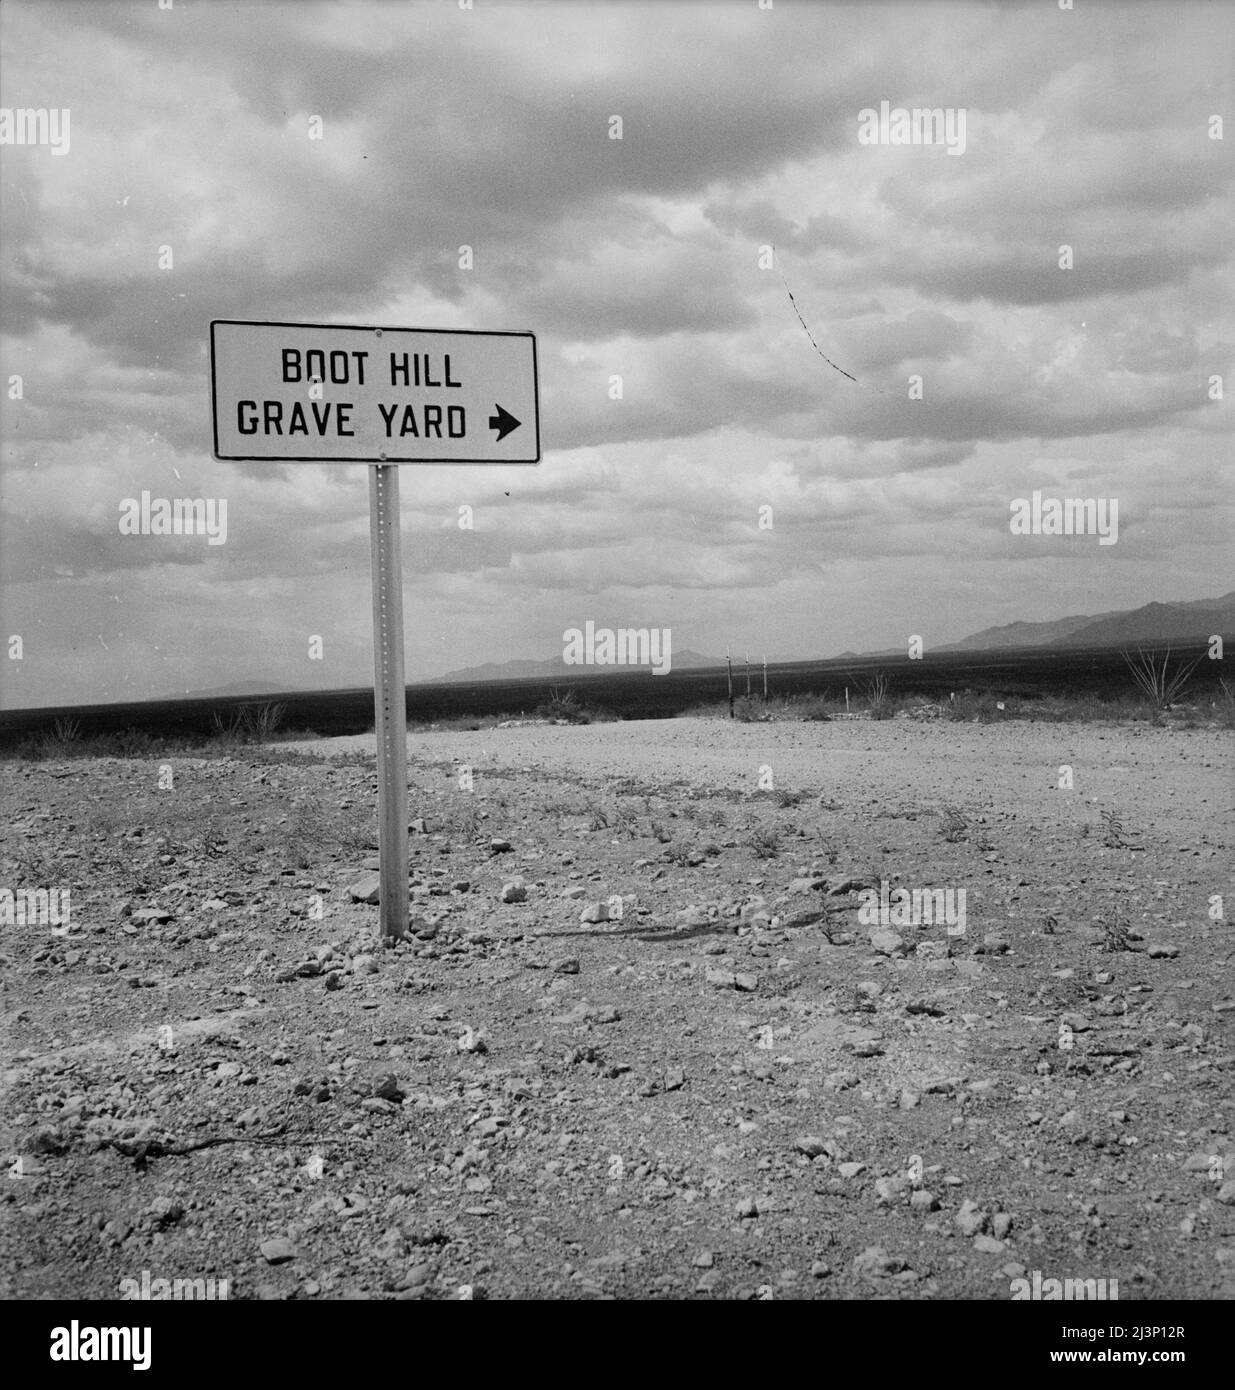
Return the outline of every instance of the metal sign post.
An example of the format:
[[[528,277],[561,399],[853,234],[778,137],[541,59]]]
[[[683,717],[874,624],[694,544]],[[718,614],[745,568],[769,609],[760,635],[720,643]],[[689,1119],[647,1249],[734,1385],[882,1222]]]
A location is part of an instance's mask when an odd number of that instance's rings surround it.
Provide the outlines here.
[[[395,328],[218,320],[211,322],[211,394],[215,457],[221,460],[369,463],[376,734],[379,781],[380,915],[382,935],[388,946],[404,936],[408,925],[408,846],[406,714],[398,464],[537,464],[540,460],[539,403],[535,336],[530,333]]]
[[[380,918],[382,934],[388,944],[404,936],[408,923],[408,846],[406,736],[406,694],[404,664],[401,546],[398,466],[394,465],[370,466],[371,561],[375,683],[375,725],[379,782]]]

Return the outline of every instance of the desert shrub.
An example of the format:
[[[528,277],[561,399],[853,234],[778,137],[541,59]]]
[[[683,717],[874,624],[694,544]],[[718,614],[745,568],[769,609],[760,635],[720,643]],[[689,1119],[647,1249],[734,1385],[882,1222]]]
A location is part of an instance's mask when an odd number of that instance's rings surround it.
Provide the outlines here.
[[[354,811],[326,806],[319,798],[310,796],[297,801],[274,835],[276,846],[295,868],[311,868],[330,858],[359,854],[376,842],[376,817],[371,816],[357,820]]]
[[[133,728],[82,735],[77,720],[57,721],[56,727],[27,735],[5,745],[0,756],[35,762],[47,759],[76,759],[113,757],[126,758],[183,752],[198,746],[201,740],[193,736],[155,736],[143,730]]]
[[[771,716],[762,701],[753,696],[741,696],[734,701],[734,717],[741,722],[766,722],[770,720]]]
[[[281,702],[263,704],[252,709],[248,714],[249,726],[256,741],[266,741],[278,730],[286,713],[286,704]]]
[[[1101,923],[1104,934],[1102,949],[1108,953],[1129,952],[1134,950],[1131,938],[1129,924],[1117,908],[1111,918]]]
[[[256,705],[239,705],[227,713],[216,710],[212,715],[212,724],[215,740],[225,746],[267,742],[274,736],[281,724],[286,712],[286,704],[281,702]]]
[[[447,817],[446,823],[450,829],[470,838],[478,833],[481,817],[479,808],[474,799],[465,797],[461,802],[452,808]]]
[[[779,852],[780,844],[780,837],[777,831],[768,827],[758,827],[752,832],[749,842],[750,847],[757,858],[768,859],[776,857]]]
[[[35,734],[27,734],[5,747],[4,752],[5,759],[12,759],[21,761],[36,762],[44,760],[47,756],[46,741],[42,736]]]
[[[1129,696],[1113,699],[1105,698],[1091,692],[1080,692],[1075,694],[1046,694],[1024,702],[1024,713],[1028,718],[1057,723],[1102,723],[1128,720],[1145,721],[1151,716],[1143,700]]]
[[[1202,658],[1198,658],[1186,663],[1180,662],[1174,671],[1169,670],[1171,652],[1169,646],[1159,659],[1153,653],[1140,649],[1133,655],[1126,650],[1121,653],[1137,688],[1146,701],[1157,711],[1165,710],[1175,701]]]
[[[988,693],[966,690],[959,693],[952,693],[947,704],[942,706],[944,717],[955,722],[990,722],[1001,714],[996,708],[997,702],[995,696]]]
[[[1123,823],[1118,811],[1111,809],[1103,809],[1100,813],[1103,821],[1104,829],[1104,837],[1103,842],[1106,847],[1115,849],[1131,847],[1126,837]]]
[[[46,730],[37,738],[40,745],[40,758],[61,758],[73,755],[81,755],[80,721],[70,718],[62,718],[55,720],[50,730]]]
[[[1219,697],[1216,703],[1216,707],[1220,724],[1226,728],[1235,728],[1235,685],[1223,678],[1219,679]]]
[[[585,704],[572,687],[564,691],[553,686],[550,690],[550,698],[536,707],[532,713],[535,717],[566,722],[572,724],[586,724],[598,721],[608,721],[613,717],[598,707]]]
[[[888,678],[881,673],[873,677],[862,687],[866,696],[869,717],[876,720],[892,719],[895,713],[895,703],[890,695]]]
[[[245,732],[241,710],[234,710],[225,716],[222,711],[214,711],[211,720],[214,736],[217,742],[227,745],[237,744],[243,741]]]
[[[831,720],[831,702],[826,693],[822,694],[807,694],[796,698],[793,705],[796,717],[803,721],[812,722],[827,722]]]

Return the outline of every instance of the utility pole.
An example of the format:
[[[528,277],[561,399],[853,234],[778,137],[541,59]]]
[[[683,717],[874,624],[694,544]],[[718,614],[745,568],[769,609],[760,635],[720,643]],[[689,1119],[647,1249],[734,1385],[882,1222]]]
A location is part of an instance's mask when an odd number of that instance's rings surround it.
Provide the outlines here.
[[[733,683],[732,666],[730,654],[730,648],[727,643],[726,652],[726,660],[728,676],[728,695],[729,715],[730,719],[734,719],[734,704]]]

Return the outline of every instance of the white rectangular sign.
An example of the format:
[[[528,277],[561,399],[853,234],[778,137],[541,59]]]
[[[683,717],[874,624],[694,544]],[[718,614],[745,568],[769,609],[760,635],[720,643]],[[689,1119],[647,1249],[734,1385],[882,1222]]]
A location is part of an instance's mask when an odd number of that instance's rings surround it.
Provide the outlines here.
[[[221,460],[535,464],[540,458],[536,338],[530,333],[297,324],[220,320],[211,322],[211,361],[214,456]]]

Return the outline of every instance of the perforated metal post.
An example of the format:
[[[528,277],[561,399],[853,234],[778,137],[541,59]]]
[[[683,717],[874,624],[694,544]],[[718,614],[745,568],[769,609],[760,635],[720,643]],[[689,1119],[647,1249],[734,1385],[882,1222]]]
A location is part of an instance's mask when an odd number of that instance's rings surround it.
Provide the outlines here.
[[[381,464],[370,467],[371,551],[375,677],[375,721],[379,783],[380,912],[382,935],[388,945],[405,935],[408,924],[408,853],[406,719],[406,696],[404,661],[398,465]]]

